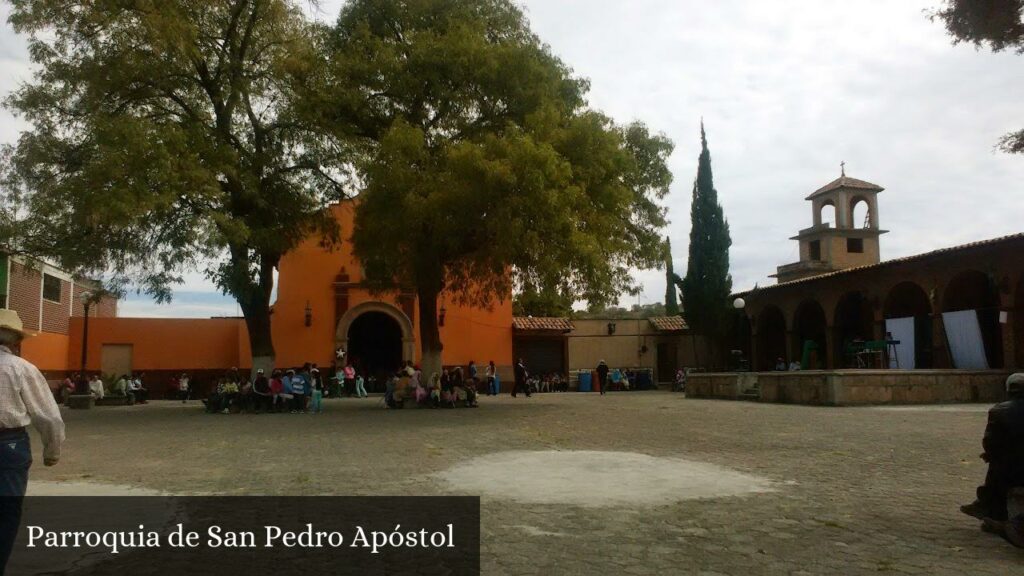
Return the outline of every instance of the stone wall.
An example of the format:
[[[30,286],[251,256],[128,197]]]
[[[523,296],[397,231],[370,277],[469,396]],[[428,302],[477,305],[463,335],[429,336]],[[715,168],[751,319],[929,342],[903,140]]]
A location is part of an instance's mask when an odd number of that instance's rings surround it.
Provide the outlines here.
[[[687,396],[697,398],[735,400],[746,399],[775,403],[815,405],[874,405],[897,404],[992,403],[1005,399],[1005,379],[1009,373],[1002,371],[922,370],[910,371],[887,370],[844,370],[840,371],[822,371],[690,374],[687,383]]]

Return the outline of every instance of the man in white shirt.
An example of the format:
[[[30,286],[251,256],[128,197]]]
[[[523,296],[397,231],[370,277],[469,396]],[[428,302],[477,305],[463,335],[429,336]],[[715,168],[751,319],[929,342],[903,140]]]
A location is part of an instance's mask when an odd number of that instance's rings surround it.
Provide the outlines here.
[[[17,313],[11,310],[0,309],[0,574],[4,571],[20,525],[22,500],[27,489],[29,467],[33,464],[30,443],[26,427],[32,423],[40,434],[44,448],[44,464],[51,467],[59,461],[61,445],[65,438],[64,425],[57,404],[46,380],[36,367],[18,356],[22,340],[28,336]]]
[[[94,395],[97,400],[102,400],[105,394],[102,380],[96,374],[90,378],[89,383],[89,389],[90,393]]]

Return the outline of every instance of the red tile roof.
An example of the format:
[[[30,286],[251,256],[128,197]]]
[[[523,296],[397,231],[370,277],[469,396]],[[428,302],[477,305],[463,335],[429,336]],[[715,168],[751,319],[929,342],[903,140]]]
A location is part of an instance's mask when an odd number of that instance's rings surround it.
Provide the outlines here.
[[[881,186],[858,179],[848,177],[844,175],[819,189],[805,199],[810,200],[820,195],[842,188],[846,188],[866,190],[880,192],[884,190]]]
[[[513,329],[521,331],[547,331],[570,332],[576,328],[569,318],[560,317],[513,317]]]
[[[874,264],[840,270],[832,272],[768,286],[760,287],[733,295],[740,296],[749,294],[754,291],[768,290],[821,280],[838,276],[876,269],[953,254],[975,248],[989,246],[1016,241],[1024,241],[1024,232],[1011,235],[940,249],[925,253],[889,260]]]
[[[666,331],[670,332],[683,331],[689,329],[684,319],[680,316],[671,316],[667,317],[653,317],[648,319],[655,329],[659,331]]]

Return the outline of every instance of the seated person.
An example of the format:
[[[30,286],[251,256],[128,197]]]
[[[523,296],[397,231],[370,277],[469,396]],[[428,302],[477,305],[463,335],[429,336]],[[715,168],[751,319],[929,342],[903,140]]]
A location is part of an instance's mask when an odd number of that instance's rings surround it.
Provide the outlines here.
[[[144,404],[148,402],[148,390],[144,388],[140,377],[137,376],[129,380],[129,391],[136,401]]]
[[[391,409],[402,407],[396,396],[398,385],[398,376],[393,375],[386,381],[384,397],[386,408],[393,408]]]
[[[614,369],[610,375],[610,380],[611,384],[610,389],[614,390],[619,389],[623,389],[622,383],[623,377],[622,372],[618,369]]]
[[[783,358],[779,357],[777,360],[775,367],[775,371],[787,371],[787,364]]]
[[[988,414],[988,421],[982,442],[984,451],[981,457],[989,465],[984,485],[977,488],[977,497],[975,501],[960,508],[963,513],[986,521],[1004,522],[1008,519],[1007,496],[1010,489],[1024,487],[1024,373],[1015,373],[1006,380],[1006,389],[1009,400],[993,407]]]
[[[113,387],[111,395],[114,396],[127,396],[129,388],[128,379],[127,375],[122,375],[115,383]]]
[[[800,371],[802,368],[801,362],[795,360],[790,363],[789,367],[789,371]]]
[[[98,400],[102,400],[104,398],[105,392],[102,380],[98,376],[94,375],[90,377],[88,386],[89,392],[92,395]]]

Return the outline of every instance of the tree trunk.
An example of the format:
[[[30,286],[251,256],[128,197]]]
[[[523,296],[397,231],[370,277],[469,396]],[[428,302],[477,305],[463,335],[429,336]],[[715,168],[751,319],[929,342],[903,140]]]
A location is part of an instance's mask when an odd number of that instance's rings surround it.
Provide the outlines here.
[[[252,373],[255,374],[257,370],[263,369],[265,374],[271,374],[275,364],[275,353],[272,339],[270,310],[269,305],[260,298],[255,302],[244,302],[239,298],[239,304],[242,310],[248,332],[252,358]]]
[[[429,383],[432,374],[441,372],[442,366],[442,355],[443,345],[440,338],[438,322],[438,292],[421,288],[418,292],[419,322],[420,341],[422,354],[421,370]]]

